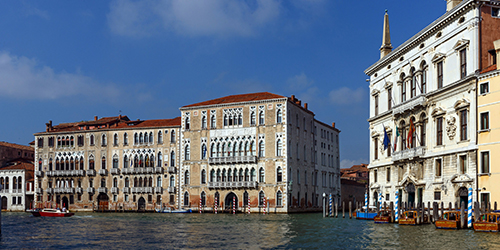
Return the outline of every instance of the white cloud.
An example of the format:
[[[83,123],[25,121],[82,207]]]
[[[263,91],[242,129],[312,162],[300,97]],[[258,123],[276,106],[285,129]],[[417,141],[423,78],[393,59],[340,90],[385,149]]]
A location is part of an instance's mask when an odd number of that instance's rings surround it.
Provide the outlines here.
[[[300,75],[296,75],[292,77],[287,80],[287,84],[288,84],[290,88],[295,89],[303,89],[308,87],[314,84],[314,81],[308,78],[306,74],[302,72]]]
[[[50,17],[47,11],[41,10],[31,5],[24,1],[22,3],[24,7],[24,14],[28,16],[37,16],[44,19],[48,20]]]
[[[120,95],[120,90],[113,85],[109,84],[101,84],[86,76],[76,73],[77,74],[63,72],[57,73],[51,68],[46,66],[40,65],[36,60],[12,55],[4,51],[0,51],[0,96],[22,99],[55,99],[63,97],[68,97],[80,95],[91,97],[100,98],[104,97],[113,101]]]
[[[362,158],[355,160],[345,159],[340,162],[340,168],[349,168],[355,165],[366,164],[367,164],[370,162],[366,159],[360,159]]]
[[[155,0],[136,1],[128,0],[115,0],[110,5],[110,11],[107,16],[108,26],[114,34],[133,37],[141,37],[153,35],[158,32],[169,31],[188,36],[214,36],[221,37],[236,36],[247,37],[257,35],[261,29],[274,25],[279,22],[280,17],[288,15],[290,11],[284,8],[295,8],[309,16],[317,16],[317,12],[323,9],[324,1],[309,1],[299,0],[286,7],[280,0],[263,0],[241,1],[216,0],[204,1],[182,0],[168,0],[163,1]],[[301,20],[294,20],[300,23]]]
[[[350,104],[362,102],[364,100],[365,90],[361,87],[354,90],[346,87],[342,87],[342,88],[334,90],[332,90],[329,94],[330,102],[334,104]]]

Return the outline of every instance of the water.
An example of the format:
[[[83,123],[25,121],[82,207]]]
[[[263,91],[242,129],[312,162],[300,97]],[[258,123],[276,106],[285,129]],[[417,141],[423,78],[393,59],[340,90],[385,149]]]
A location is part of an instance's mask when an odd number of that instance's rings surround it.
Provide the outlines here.
[[[249,215],[241,214],[146,214],[124,213],[79,213],[69,218],[36,218],[26,213],[12,213],[2,212],[2,234],[0,240],[0,248],[6,249],[21,248],[80,249],[202,249],[206,248],[237,249],[500,249],[500,235],[496,233],[481,233],[470,230],[436,230],[433,225],[415,226],[401,226],[394,224],[381,225],[368,221],[333,218],[322,218],[321,214],[262,215],[256,214]]]

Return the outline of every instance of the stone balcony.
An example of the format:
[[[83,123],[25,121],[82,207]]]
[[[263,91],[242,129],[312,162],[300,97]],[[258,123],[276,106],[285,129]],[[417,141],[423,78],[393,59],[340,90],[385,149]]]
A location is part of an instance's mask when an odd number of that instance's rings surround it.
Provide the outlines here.
[[[110,173],[113,175],[119,175],[120,173],[120,169],[116,168],[112,168],[111,170],[110,168]]]
[[[146,167],[145,170],[146,173],[149,174],[153,174],[154,172],[154,168],[152,167]]]
[[[256,163],[257,161],[257,156],[229,156],[225,157],[210,157],[209,159],[209,163],[212,164],[228,164],[247,163]]]
[[[118,194],[119,190],[117,187],[112,187],[111,189],[111,193],[114,194]]]
[[[76,188],[75,189],[76,193],[81,194],[83,193],[83,188],[79,187],[78,187]]]
[[[400,151],[397,151],[392,154],[392,160],[395,161],[407,160],[408,159],[410,160],[414,158],[419,158],[424,156],[426,152],[426,146],[421,146],[419,147],[413,148]]]
[[[35,176],[38,177],[43,177],[43,172],[41,171],[35,171]]]
[[[151,187],[132,187],[131,189],[132,193],[153,193],[153,188]]]
[[[91,169],[87,170],[87,175],[90,176],[95,176],[96,175],[96,171],[94,169]]]
[[[172,174],[176,172],[176,167],[168,167],[167,171],[168,169],[168,173]]]
[[[74,188],[55,188],[54,191],[57,194],[74,193]]]
[[[108,172],[107,169],[100,169],[99,171],[99,175],[107,175]]]
[[[226,188],[230,189],[239,188],[257,188],[257,182],[255,181],[243,181],[239,182],[208,182],[208,187],[211,188]]]
[[[107,193],[107,188],[105,187],[100,187],[97,189],[98,193]]]
[[[170,186],[167,188],[169,193],[175,193],[175,189],[176,190],[174,186]]]
[[[163,193],[163,188],[161,187],[154,187],[154,192],[157,193]]]
[[[420,95],[416,97],[415,97],[400,104],[396,105],[392,108],[393,115],[397,115],[402,114],[408,111],[410,111],[418,107],[424,107],[427,103],[427,99],[425,95]]]
[[[162,174],[163,172],[163,168],[161,167],[156,167],[155,169],[155,173],[158,174]]]
[[[134,169],[132,168],[123,168],[122,170],[122,174],[132,174],[134,173]]]
[[[123,189],[123,193],[129,193],[130,191],[130,187],[124,187]]]
[[[83,170],[55,170],[53,171],[48,171],[46,172],[47,176],[52,177],[62,177],[79,176],[83,176],[85,175],[85,171]]]
[[[43,193],[43,189],[41,188],[36,188],[35,191],[37,194],[42,194]]]
[[[94,193],[95,191],[96,190],[92,187],[88,187],[90,188],[87,188],[87,192],[90,193]]]
[[[52,188],[47,188],[47,191],[45,191],[49,194],[53,193],[54,191],[54,189]]]

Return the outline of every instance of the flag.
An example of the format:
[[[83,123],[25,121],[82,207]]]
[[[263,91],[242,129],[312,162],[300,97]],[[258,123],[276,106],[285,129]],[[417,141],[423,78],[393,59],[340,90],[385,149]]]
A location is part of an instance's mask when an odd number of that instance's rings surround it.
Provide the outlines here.
[[[413,135],[415,131],[415,127],[411,119],[410,121],[410,127],[408,132],[407,143],[407,147],[410,148],[411,148],[412,143],[413,139]]]
[[[394,150],[392,151],[396,151],[397,145],[397,140],[399,136],[399,130],[396,124],[396,130],[394,142]]]
[[[384,141],[383,139],[384,150],[385,150],[389,147],[390,141],[390,139],[386,131],[385,125],[384,127]]]

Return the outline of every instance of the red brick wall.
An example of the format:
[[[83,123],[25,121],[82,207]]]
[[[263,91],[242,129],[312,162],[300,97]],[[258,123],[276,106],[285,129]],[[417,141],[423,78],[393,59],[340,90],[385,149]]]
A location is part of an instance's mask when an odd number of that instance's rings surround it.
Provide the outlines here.
[[[493,42],[500,39],[500,18],[496,18],[491,16],[491,11],[492,7],[488,6],[481,6],[481,14],[482,20],[480,24],[481,32],[480,65],[481,71],[491,65],[490,63],[488,50],[494,49]]]

